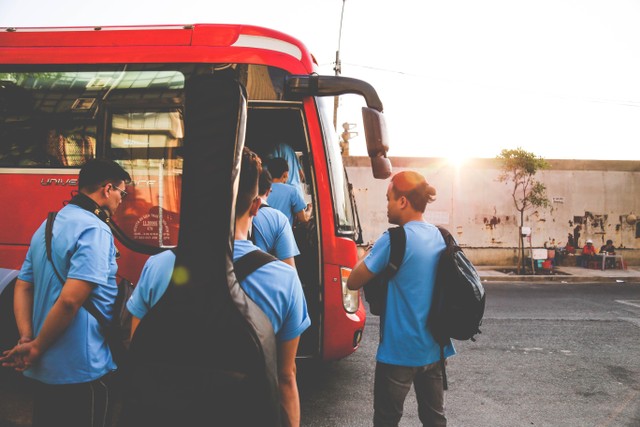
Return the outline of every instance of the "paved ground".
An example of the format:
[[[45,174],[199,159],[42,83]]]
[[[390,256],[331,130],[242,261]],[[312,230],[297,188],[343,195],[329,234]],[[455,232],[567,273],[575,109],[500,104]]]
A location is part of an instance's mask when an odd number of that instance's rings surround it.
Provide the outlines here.
[[[640,267],[630,267],[626,270],[592,270],[576,267],[557,267],[558,275],[519,276],[498,271],[501,267],[478,266],[478,270],[490,296],[482,332],[477,343],[464,342],[456,343],[459,353],[450,363],[450,391],[447,399],[451,425],[505,427],[520,426],[607,427],[640,425],[640,344],[637,338],[640,324]],[[380,318],[369,315],[361,348],[353,355],[323,368],[299,366],[304,427],[370,426],[374,359]],[[24,389],[10,386],[0,378],[0,427],[25,427],[29,425],[30,402]],[[415,399],[410,397],[405,406],[406,414],[400,426],[412,427],[418,425]]]
[[[609,283],[593,281],[572,283],[524,281],[520,282],[498,281],[485,283],[488,299],[481,333],[476,342],[454,342],[459,354],[451,359],[447,369],[450,388],[446,398],[449,426],[457,427],[640,427],[640,283]],[[373,377],[380,319],[376,316],[368,316],[360,349],[345,359],[322,366],[309,367],[299,363],[299,382],[302,404],[302,426],[307,427],[371,427],[373,391]],[[414,390],[407,397],[401,427],[419,427]]]

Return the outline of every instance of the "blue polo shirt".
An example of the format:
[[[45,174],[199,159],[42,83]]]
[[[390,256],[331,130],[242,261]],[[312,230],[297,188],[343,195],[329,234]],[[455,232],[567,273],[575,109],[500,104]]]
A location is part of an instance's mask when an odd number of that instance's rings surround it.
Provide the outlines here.
[[[274,261],[263,266],[252,273],[241,282],[241,286],[245,292],[268,317],[273,327],[278,342],[288,341],[301,335],[311,324],[303,291],[295,269],[285,263]],[[127,307],[132,315],[142,319],[157,302],[165,292],[170,282],[176,258],[172,251],[166,251],[149,258],[144,267],[139,281],[130,299],[127,303]],[[234,240],[234,261],[246,254],[259,248],[247,240]]]
[[[108,226],[93,214],[75,205],[69,204],[58,213],[53,226],[52,258],[57,270],[62,277],[83,280],[95,285],[89,299],[110,321],[117,292],[116,275],[116,249],[111,231]],[[116,369],[109,349],[97,320],[83,308],[80,308],[70,325],[33,366],[24,372],[25,376],[50,384],[69,384],[91,382]],[[34,297],[32,318],[35,337],[39,334],[46,317],[61,293],[63,285],[57,277],[46,255],[45,230],[46,220],[34,234],[19,276],[20,279],[33,284]]]
[[[287,217],[291,226],[293,225],[295,215],[306,208],[306,204],[299,188],[289,184],[281,183],[272,183],[271,193],[270,193],[267,200],[270,206],[279,210]]]
[[[412,221],[404,225],[406,236],[406,249],[402,263],[397,273],[389,282],[385,312],[381,319],[382,336],[376,357],[379,362],[402,366],[417,367],[433,363],[441,359],[439,346],[427,328],[427,320],[430,308],[439,258],[446,245],[438,229],[433,225],[423,221]],[[367,268],[374,274],[379,274],[387,266],[390,255],[390,238],[387,230],[375,243],[371,251],[364,261]],[[451,342],[445,348],[445,358],[454,355],[455,350]]]
[[[281,260],[297,256],[300,252],[295,240],[291,226],[286,216],[280,211],[267,205],[263,205],[253,219],[252,233],[255,245],[262,250],[271,254]]]

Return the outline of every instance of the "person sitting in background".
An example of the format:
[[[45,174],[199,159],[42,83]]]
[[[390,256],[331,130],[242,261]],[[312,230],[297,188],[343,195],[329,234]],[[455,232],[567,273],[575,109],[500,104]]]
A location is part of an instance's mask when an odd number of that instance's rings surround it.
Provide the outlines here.
[[[606,244],[601,247],[600,252],[601,254],[605,254],[614,255],[615,253],[615,248],[611,239],[610,239],[606,241]]]
[[[568,238],[567,242],[565,246],[565,252],[568,254],[575,254],[575,250],[576,244],[572,234],[568,233],[567,239]]]
[[[596,254],[596,250],[591,239],[588,239],[585,246],[583,247],[582,252],[580,258],[580,265],[583,267],[588,267],[588,265],[589,261],[593,259]]]
[[[603,245],[600,249],[600,254],[611,255],[615,255],[615,248],[611,239],[607,240],[605,245]],[[615,266],[615,259],[613,258],[607,258],[606,261],[606,267],[609,268],[614,268]]]

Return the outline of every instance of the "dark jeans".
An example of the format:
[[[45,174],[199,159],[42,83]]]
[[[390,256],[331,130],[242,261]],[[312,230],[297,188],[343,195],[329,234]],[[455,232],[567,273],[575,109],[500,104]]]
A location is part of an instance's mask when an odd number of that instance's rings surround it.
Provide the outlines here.
[[[407,394],[413,382],[418,404],[418,413],[423,426],[436,427],[446,426],[446,418],[444,412],[444,395],[442,373],[439,362],[420,367],[408,367],[385,364],[378,362],[376,366],[374,392],[374,427],[397,426],[403,414],[403,405]]]
[[[112,392],[111,388],[112,374],[108,374],[101,378],[88,383],[53,385],[37,382],[34,395],[33,427],[103,427],[108,425],[112,404]]]

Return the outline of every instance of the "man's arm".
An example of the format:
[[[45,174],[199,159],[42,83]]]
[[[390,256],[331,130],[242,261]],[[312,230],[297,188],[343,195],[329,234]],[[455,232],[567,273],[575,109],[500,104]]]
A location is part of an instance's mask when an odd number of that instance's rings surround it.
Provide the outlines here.
[[[67,279],[57,300],[46,317],[41,330],[36,338],[24,344],[20,344],[4,354],[3,360],[3,366],[13,367],[17,370],[22,371],[28,368],[41,357],[44,352],[61,336],[68,327],[76,315],[78,310],[84,303],[90,295],[95,285],[85,281],[76,279]]]
[[[33,308],[33,284],[19,279],[16,280],[14,291],[14,314],[20,338],[19,339],[18,344],[29,342],[33,339],[33,326],[32,322]]]
[[[352,271],[347,281],[347,287],[351,290],[356,290],[361,288],[372,279],[375,277],[375,274],[370,271],[364,262],[364,260],[368,254],[369,251],[367,251],[362,258],[356,265]]]
[[[313,209],[311,204],[307,204],[306,208],[296,213],[296,217],[299,222],[302,223],[306,223],[310,220],[312,213]]]
[[[296,268],[295,261],[294,257],[290,257],[288,258],[280,260],[287,264],[293,267],[294,268]]]
[[[141,319],[137,317],[134,315],[132,315],[131,322],[131,326],[130,339],[132,339],[137,328],[141,320]]]
[[[285,417],[283,422],[285,426],[298,427],[300,424],[300,403],[296,377],[297,371],[295,359],[298,347],[300,336],[290,340],[278,343],[278,373],[281,404]]]

